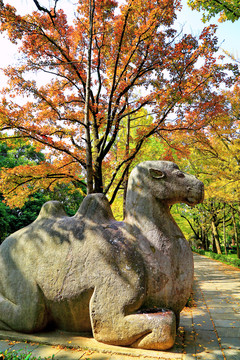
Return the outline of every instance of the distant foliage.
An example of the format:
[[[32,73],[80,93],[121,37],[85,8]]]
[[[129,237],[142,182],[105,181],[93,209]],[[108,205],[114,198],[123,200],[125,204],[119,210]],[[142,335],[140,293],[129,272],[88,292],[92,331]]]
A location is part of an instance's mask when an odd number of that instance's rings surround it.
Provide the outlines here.
[[[188,0],[188,4],[190,5],[192,9],[195,9],[199,11],[204,11],[203,18],[204,22],[217,15],[219,15],[220,16],[219,21],[222,22],[228,20],[233,21],[231,22],[237,21],[240,17],[240,7],[239,0]]]
[[[215,260],[218,260],[227,264],[235,266],[240,268],[240,259],[236,259],[226,255],[213,253],[214,252],[204,251],[203,249],[199,249],[193,248],[193,252],[195,252],[201,255],[204,255],[211,258]]]

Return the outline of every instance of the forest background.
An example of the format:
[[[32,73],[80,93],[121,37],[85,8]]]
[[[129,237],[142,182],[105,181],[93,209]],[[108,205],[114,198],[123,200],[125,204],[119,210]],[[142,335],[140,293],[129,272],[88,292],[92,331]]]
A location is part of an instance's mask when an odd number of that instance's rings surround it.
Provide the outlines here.
[[[221,9],[217,8],[214,0],[210,1],[205,14],[221,17],[219,29],[215,28],[216,19],[210,19],[197,34],[189,30],[188,20],[192,12],[177,1],[83,1],[72,10],[73,2],[63,0],[48,2],[21,0],[21,7],[29,10],[19,14],[13,8],[18,9],[17,2],[0,1],[1,31],[15,47],[21,47],[15,60],[4,72],[3,82],[7,81],[2,90],[0,110],[0,164],[1,172],[0,189],[1,193],[0,216],[1,241],[10,233],[34,220],[42,204],[49,199],[56,199],[63,202],[69,215],[73,215],[87,192],[103,192],[107,195],[117,220],[123,217],[128,175],[133,166],[142,161],[152,159],[162,159],[174,161],[184,170],[194,174],[206,184],[206,200],[194,210],[184,205],[173,207],[172,212],[188,239],[196,248],[211,249],[219,254],[233,252],[239,258],[239,238],[240,226],[239,187],[240,133],[239,114],[239,65],[238,54],[225,43],[220,44],[215,34],[226,24],[239,24],[239,10],[234,0],[224,1]],[[183,11],[188,14],[185,27],[181,27]],[[199,6],[200,2],[190,1],[192,6]]]

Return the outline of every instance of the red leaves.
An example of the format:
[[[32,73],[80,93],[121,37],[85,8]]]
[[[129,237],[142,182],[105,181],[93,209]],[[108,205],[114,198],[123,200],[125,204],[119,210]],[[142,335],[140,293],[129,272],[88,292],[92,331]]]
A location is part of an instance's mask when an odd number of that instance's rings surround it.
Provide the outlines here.
[[[22,207],[24,203],[28,200],[28,197],[39,189],[48,188],[52,190],[56,184],[63,183],[69,184],[74,180],[77,182],[81,181],[81,171],[78,164],[69,157],[67,156],[61,160],[47,161],[37,165],[30,165],[32,164],[18,166],[12,169],[1,169],[0,190],[4,197],[7,204],[11,207]]]
[[[93,154],[93,169],[102,166],[106,171],[110,185],[113,181],[115,168],[123,169],[125,164],[129,164],[148,138],[157,132],[166,134],[175,131],[195,131],[206,125],[207,121],[222,111],[221,99],[218,95],[216,89],[221,82],[226,82],[225,69],[218,66],[215,59],[216,41],[213,27],[205,28],[199,39],[187,34],[179,39],[171,26],[175,17],[175,11],[180,5],[179,1],[169,0],[128,0],[120,6],[120,2],[112,0],[95,0],[95,9],[93,25],[93,39],[90,96],[90,111],[89,130],[91,137],[91,146],[90,150]],[[0,106],[1,111],[0,122],[1,129],[11,129],[20,136],[29,139],[40,147],[44,147],[55,162],[65,159],[72,159],[77,169],[84,168],[86,151],[84,115],[87,63],[87,55],[89,43],[88,28],[89,28],[88,1],[79,1],[74,22],[69,24],[63,10],[58,10],[54,18],[47,12],[34,12],[26,16],[17,16],[14,7],[0,5],[1,30],[6,32],[12,41],[22,40],[20,51],[23,56],[21,66],[8,68],[5,73],[9,78],[8,88],[2,90],[5,95]],[[129,117],[136,130],[131,129],[130,138],[133,142],[129,152],[129,163],[125,151],[117,143]],[[152,115],[151,122],[146,115],[143,123],[137,124],[145,107]],[[113,166],[108,164],[113,158],[116,162]],[[24,172],[31,174],[31,169],[24,168]],[[46,170],[51,168],[46,163]],[[35,81],[33,71],[37,74]]]

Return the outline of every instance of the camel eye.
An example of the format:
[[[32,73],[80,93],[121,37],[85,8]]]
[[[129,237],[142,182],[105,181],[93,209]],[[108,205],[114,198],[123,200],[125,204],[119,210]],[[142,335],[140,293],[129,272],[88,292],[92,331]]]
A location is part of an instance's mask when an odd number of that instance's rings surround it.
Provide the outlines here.
[[[160,179],[165,177],[165,173],[159,170],[154,169],[150,169],[149,172],[152,178],[159,179]]]
[[[179,171],[177,174],[178,177],[180,178],[184,178],[185,177],[184,173],[183,173]]]

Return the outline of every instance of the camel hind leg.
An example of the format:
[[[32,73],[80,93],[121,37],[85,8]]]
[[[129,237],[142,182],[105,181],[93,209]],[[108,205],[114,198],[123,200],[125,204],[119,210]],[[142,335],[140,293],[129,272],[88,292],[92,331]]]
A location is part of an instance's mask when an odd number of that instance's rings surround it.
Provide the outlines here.
[[[30,333],[38,331],[42,329],[46,326],[47,322],[47,316],[44,302],[43,301],[41,292],[35,285],[35,290],[24,291],[18,287],[18,293],[14,302],[0,294],[0,329],[5,330],[12,330],[21,332]]]

